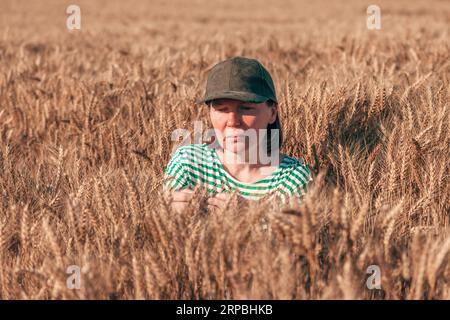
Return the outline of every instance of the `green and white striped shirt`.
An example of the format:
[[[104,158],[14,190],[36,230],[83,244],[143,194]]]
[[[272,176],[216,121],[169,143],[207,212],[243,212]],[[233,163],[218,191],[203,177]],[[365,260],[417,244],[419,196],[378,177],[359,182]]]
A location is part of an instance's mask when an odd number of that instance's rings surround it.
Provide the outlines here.
[[[238,180],[229,174],[223,166],[217,154],[215,149],[205,144],[192,144],[179,147],[174,153],[165,171],[164,190],[180,190],[186,188],[192,189],[199,184],[205,186],[212,195],[221,192],[230,192],[237,189],[240,195],[249,200],[257,200],[269,195],[274,195],[279,197],[283,200],[287,200],[291,197],[296,197],[300,198],[306,193],[308,184],[312,179],[311,172],[302,159],[297,159],[284,155],[277,169],[270,175],[263,179],[253,183],[245,183]]]

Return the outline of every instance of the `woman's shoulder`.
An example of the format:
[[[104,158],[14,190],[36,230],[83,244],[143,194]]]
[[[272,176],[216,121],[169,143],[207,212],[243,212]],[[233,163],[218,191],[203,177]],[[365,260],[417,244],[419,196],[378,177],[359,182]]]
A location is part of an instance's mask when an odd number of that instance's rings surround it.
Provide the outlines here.
[[[181,157],[185,159],[195,160],[199,158],[202,160],[201,158],[206,158],[210,156],[213,149],[209,148],[208,144],[204,143],[205,144],[190,144],[182,145],[176,148],[176,149],[173,153],[172,157]]]
[[[286,154],[282,154],[282,163],[288,165],[286,166],[293,167],[302,166],[307,168],[307,166],[304,159],[302,158],[298,158],[290,156]]]
[[[303,158],[296,158],[285,154],[283,155],[282,164],[282,169],[292,174],[298,174],[303,177],[303,179],[307,182],[311,181],[312,179],[312,174],[310,169],[306,163],[305,162]]]

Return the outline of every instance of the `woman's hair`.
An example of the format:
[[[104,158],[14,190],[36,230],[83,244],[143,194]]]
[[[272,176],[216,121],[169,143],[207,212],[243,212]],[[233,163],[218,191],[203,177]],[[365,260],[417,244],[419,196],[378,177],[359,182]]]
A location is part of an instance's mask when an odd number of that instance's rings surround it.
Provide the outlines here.
[[[277,129],[278,131],[278,151],[280,151],[282,146],[283,140],[282,129],[281,124],[279,119],[279,115],[277,112],[277,116],[275,122],[271,124],[268,124],[267,129],[267,151],[268,155],[271,155],[271,142],[272,138],[271,131],[273,129]],[[267,100],[266,103],[269,107],[273,107],[276,103],[272,100]]]

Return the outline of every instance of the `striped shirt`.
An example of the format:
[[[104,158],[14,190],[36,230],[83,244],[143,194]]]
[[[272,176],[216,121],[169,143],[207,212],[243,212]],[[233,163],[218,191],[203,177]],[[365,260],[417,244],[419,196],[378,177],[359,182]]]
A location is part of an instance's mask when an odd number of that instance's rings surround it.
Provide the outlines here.
[[[235,190],[243,197],[250,200],[257,200],[267,196],[278,196],[282,200],[286,200],[292,197],[296,197],[300,198],[306,193],[308,184],[312,179],[311,172],[302,159],[297,159],[284,155],[281,160],[279,165],[274,172],[263,179],[252,183],[245,183],[234,178],[223,166],[214,148],[204,144],[192,144],[179,147],[174,153],[168,164],[165,173],[164,190],[180,190],[186,188],[192,189],[199,184],[205,186],[211,195],[221,192],[231,192]]]

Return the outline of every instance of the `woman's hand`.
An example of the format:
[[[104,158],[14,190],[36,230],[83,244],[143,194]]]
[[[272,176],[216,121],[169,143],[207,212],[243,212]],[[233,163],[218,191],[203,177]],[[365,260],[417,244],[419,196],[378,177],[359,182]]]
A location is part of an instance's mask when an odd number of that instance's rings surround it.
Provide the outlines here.
[[[229,193],[225,193],[221,192],[223,193],[218,193],[215,195],[209,198],[207,202],[208,206],[208,210],[213,211],[220,210],[224,209],[231,199],[233,195]],[[237,195],[234,200],[237,201],[238,206],[239,205],[246,205],[248,200],[239,195]]]
[[[233,194],[222,192],[208,198],[206,203],[209,211],[216,211],[224,209],[229,201],[237,201],[237,205],[246,205],[249,201],[239,195],[236,195],[235,199],[231,199]],[[168,202],[170,195],[172,199],[171,206],[174,211],[178,213],[182,213],[187,207],[190,201],[194,195],[194,191],[189,189],[182,189],[184,190],[166,192],[165,197]]]
[[[172,209],[178,213],[181,213],[186,209],[189,202],[192,198],[194,194],[194,191],[189,189],[185,189],[177,191],[173,191],[166,193],[166,200],[168,200],[170,195],[172,198],[172,200],[171,205]]]

